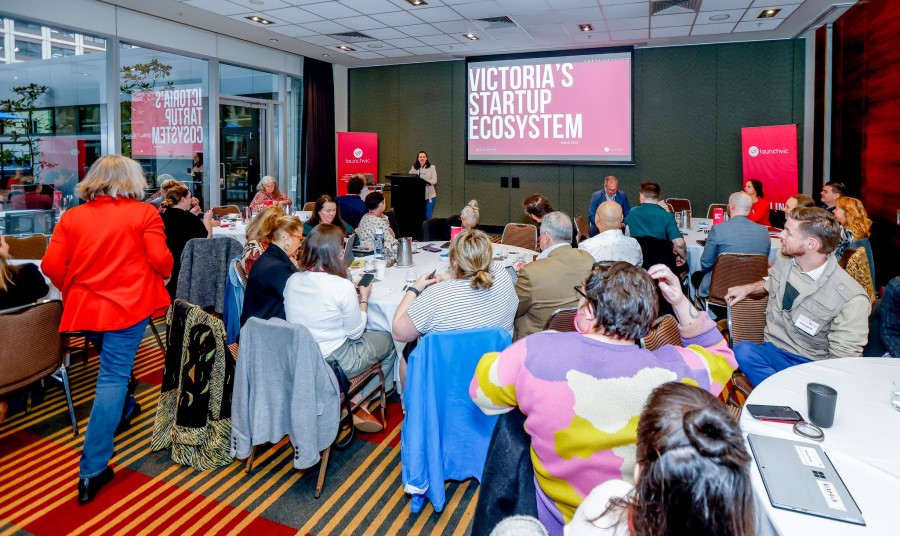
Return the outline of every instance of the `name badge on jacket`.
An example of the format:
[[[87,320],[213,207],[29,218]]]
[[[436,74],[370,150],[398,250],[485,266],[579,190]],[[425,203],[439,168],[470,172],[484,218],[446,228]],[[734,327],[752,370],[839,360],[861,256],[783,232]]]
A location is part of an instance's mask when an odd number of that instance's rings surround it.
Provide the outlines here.
[[[815,336],[820,327],[820,324],[808,318],[804,315],[800,314],[795,324],[797,328],[809,334]]]

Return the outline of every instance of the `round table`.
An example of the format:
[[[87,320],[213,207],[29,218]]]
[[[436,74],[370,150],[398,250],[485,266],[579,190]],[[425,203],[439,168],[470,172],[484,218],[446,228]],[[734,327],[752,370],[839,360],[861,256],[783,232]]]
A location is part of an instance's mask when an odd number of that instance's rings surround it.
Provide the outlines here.
[[[703,244],[698,243],[698,240],[706,240],[708,236],[708,232],[712,225],[712,219],[702,218],[693,218],[691,221],[691,227],[686,229],[680,229],[685,240],[688,254],[687,264],[691,273],[701,270],[701,259],[704,248]],[[769,255],[769,265],[773,264],[777,258],[781,247],[781,241],[776,237],[772,237]]]
[[[223,236],[232,238],[240,242],[242,246],[246,246],[246,225],[240,221],[233,223],[226,228],[219,226],[212,227],[212,235],[216,237]]]
[[[788,405],[807,418],[806,384],[812,382],[822,383],[837,389],[838,395],[834,425],[824,430],[825,438],[820,445],[831,461],[862,512],[867,525],[863,527],[789,511],[772,507],[756,464],[752,463],[751,476],[758,506],[764,511],[768,524],[763,524],[758,533],[783,534],[847,535],[858,534],[900,534],[900,510],[896,501],[900,494],[900,412],[893,409],[890,400],[890,389],[893,380],[900,380],[900,360],[887,358],[858,358],[852,357],[811,362],[786,369],[768,378],[752,391],[747,400],[749,404]],[[745,410],[739,420],[743,434],[753,433],[798,441],[808,441],[793,433],[791,425],[756,420]]]
[[[407,271],[411,268],[415,269],[417,277],[435,270],[439,273],[447,272],[449,265],[449,257],[440,253],[424,251],[420,249],[413,255],[414,266],[408,268],[395,266],[386,269],[384,280],[374,280],[372,291],[369,299],[367,329],[391,332],[392,319],[402,299],[406,282]],[[510,246],[504,246],[509,254],[507,259],[501,260],[495,255],[495,262],[502,262],[504,266],[510,266],[518,262],[520,254],[524,263],[531,262],[536,252],[531,250]],[[350,270],[354,281],[361,277],[363,269]],[[421,243],[417,246],[424,247],[430,244],[439,247],[441,243]],[[372,260],[373,256],[359,257],[364,260]],[[495,254],[498,249],[499,244],[494,244]]]

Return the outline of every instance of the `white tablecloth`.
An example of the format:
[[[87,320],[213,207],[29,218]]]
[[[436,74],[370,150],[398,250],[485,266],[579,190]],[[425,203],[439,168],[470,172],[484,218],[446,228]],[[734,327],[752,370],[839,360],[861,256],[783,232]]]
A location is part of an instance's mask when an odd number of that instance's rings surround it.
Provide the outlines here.
[[[392,319],[403,296],[403,290],[406,285],[407,268],[394,266],[386,269],[384,281],[374,281],[372,291],[368,301],[368,318],[367,329],[391,332]],[[439,253],[420,251],[412,256],[417,277],[435,270],[439,273],[446,272],[449,266],[449,257],[441,257]],[[510,256],[503,262],[505,266],[511,265],[517,262],[518,255],[523,255],[525,262],[530,262],[537,252],[511,246],[506,246]],[[354,281],[363,274],[361,270],[352,270]],[[439,247],[442,242],[418,244],[423,247],[429,244]],[[367,256],[360,259],[371,260],[373,256]],[[495,253],[498,245],[494,244]],[[495,257],[496,262],[500,260]]]
[[[845,358],[814,362],[789,368],[770,377],[754,389],[746,403],[753,404],[788,405],[808,418],[806,384],[812,382],[823,383],[839,391],[833,427],[824,429],[825,439],[820,445],[830,459],[861,510],[867,525],[863,527],[774,508],[767,495],[756,464],[752,463],[751,476],[758,506],[763,508],[771,525],[763,528],[778,534],[793,535],[842,535],[865,534],[900,535],[900,412],[894,410],[890,402],[890,388],[893,380],[900,380],[900,359],[882,358]],[[758,421],[745,410],[740,419],[743,434],[753,433],[800,441],[807,441],[792,433],[792,425]]]
[[[700,218],[693,218],[689,229],[681,229],[683,235],[686,242],[688,257],[688,266],[691,273],[701,269],[700,263],[704,246],[698,243],[698,240],[706,240],[708,233],[701,228],[700,223],[707,223],[706,231],[712,227],[712,219]],[[771,247],[769,255],[769,265],[774,264],[779,254],[781,246],[780,239],[773,237],[771,240]]]
[[[43,298],[48,299],[61,299],[61,293],[53,284],[46,275],[43,276],[50,289],[48,294]],[[30,263],[36,264],[39,270],[41,267],[41,259],[9,259],[8,263],[11,265],[20,265]]]
[[[219,226],[212,228],[212,236],[226,236],[234,239],[241,243],[242,246],[246,244],[246,226],[241,222],[237,222],[236,224],[232,224],[227,228],[223,228]]]

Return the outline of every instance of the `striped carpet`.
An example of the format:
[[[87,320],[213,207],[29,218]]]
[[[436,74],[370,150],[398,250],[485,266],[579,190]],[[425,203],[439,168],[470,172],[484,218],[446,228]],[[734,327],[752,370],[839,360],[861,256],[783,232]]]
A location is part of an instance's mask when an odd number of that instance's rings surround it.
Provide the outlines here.
[[[164,359],[151,335],[141,343],[134,371],[140,383],[135,397],[144,409],[128,431],[117,436],[112,464],[117,475],[89,505],[79,506],[76,499],[78,462],[94,392],[99,359],[93,355],[85,366],[79,361],[69,367],[71,387],[81,434],[73,438],[63,390],[50,381],[44,401],[27,413],[12,416],[0,426],[0,535],[115,534],[284,534],[308,535],[345,534],[467,534],[477,499],[477,481],[447,483],[447,506],[438,515],[429,504],[418,514],[411,514],[400,480],[400,404],[388,403],[388,428],[380,434],[360,434],[349,450],[332,452],[322,495],[317,501],[313,496],[319,466],[301,472],[292,468],[292,449],[282,446],[258,448],[252,472],[247,475],[241,462],[204,472],[174,464],[166,451],[150,452],[149,448]]]

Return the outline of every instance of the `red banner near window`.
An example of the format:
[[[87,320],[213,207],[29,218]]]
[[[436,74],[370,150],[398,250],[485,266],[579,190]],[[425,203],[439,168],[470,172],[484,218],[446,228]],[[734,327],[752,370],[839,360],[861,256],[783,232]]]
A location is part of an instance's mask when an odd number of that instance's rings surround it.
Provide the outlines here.
[[[765,199],[769,201],[770,209],[783,210],[785,201],[790,197],[798,193],[799,176],[798,171],[798,162],[797,125],[789,125],[742,128],[743,181],[758,179],[763,183]]]
[[[162,156],[175,157],[191,157],[194,153],[203,151],[204,133],[203,101],[201,88],[195,87],[143,92],[134,94],[131,101],[132,153],[133,158]]]
[[[347,185],[352,175],[357,173],[372,174],[376,183],[378,182],[378,133],[348,132],[338,132],[337,192],[339,196],[347,193]]]

